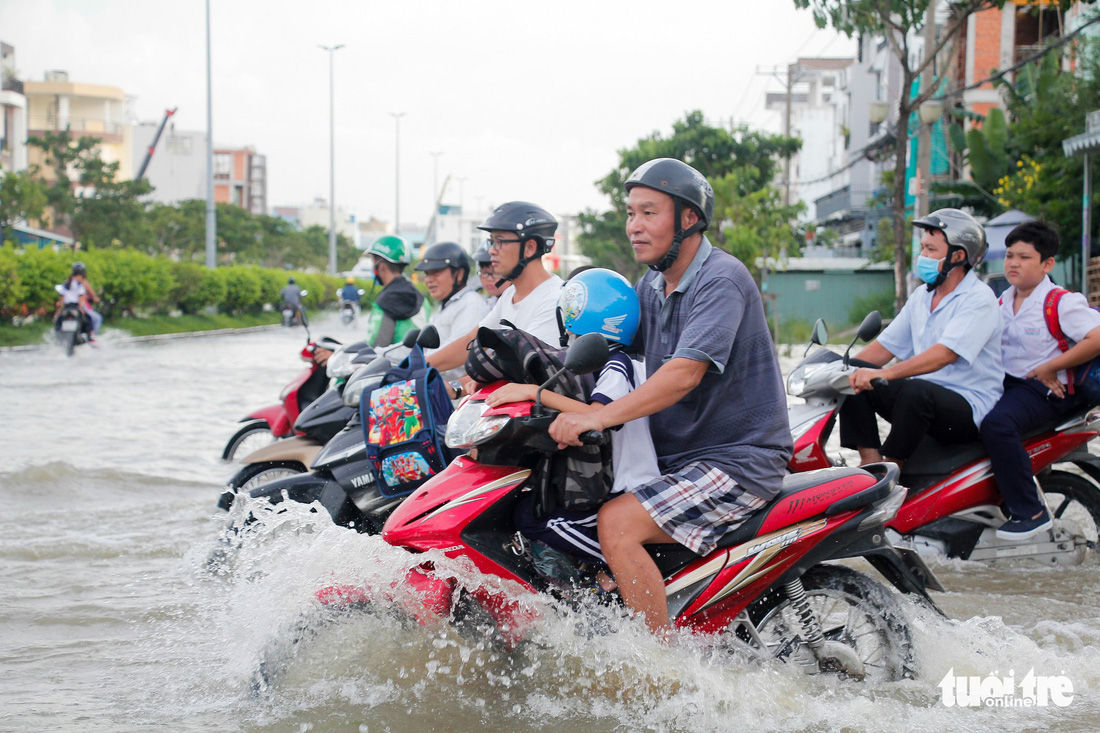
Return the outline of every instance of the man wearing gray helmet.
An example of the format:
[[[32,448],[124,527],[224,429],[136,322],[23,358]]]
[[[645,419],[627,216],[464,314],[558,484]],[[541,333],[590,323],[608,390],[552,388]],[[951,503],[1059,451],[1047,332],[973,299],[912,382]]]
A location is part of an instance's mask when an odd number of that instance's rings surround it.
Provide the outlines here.
[[[863,464],[885,459],[903,465],[927,433],[943,443],[954,444],[978,440],[980,424],[1002,395],[1001,322],[997,297],[972,271],[984,258],[987,245],[984,230],[971,216],[957,209],[940,209],[913,223],[922,230],[921,251],[915,270],[927,287],[918,287],[889,326],[855,357],[878,367],[856,369],[848,379],[857,394],[845,401],[841,409],[841,445],[858,450]],[[885,442],[879,439],[876,414],[893,423]],[[871,382],[884,378],[889,384],[876,387]],[[896,358],[900,361],[885,368],[885,364]]]

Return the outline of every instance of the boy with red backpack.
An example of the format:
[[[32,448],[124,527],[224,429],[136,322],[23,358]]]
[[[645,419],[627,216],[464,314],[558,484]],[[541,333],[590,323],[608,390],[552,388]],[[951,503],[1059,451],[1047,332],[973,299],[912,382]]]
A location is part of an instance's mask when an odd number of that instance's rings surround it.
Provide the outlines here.
[[[981,434],[1009,519],[996,533],[999,539],[1026,540],[1051,527],[1051,517],[1041,501],[1032,475],[1031,462],[1022,444],[1021,436],[1042,424],[1073,412],[1085,398],[1080,385],[1075,385],[1075,367],[1085,365],[1100,354],[1100,313],[1090,308],[1083,295],[1058,288],[1049,278],[1060,244],[1057,232],[1046,222],[1034,221],[1019,225],[1006,237],[1005,276],[1011,286],[1000,298],[1003,366],[1005,371],[1004,394],[980,425]]]

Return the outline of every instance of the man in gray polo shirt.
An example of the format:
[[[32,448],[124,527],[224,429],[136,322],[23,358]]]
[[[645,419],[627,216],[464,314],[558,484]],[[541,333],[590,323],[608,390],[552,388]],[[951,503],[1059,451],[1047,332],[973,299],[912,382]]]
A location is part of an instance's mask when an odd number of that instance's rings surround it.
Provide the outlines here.
[[[648,415],[662,477],[613,499],[601,508],[598,521],[600,544],[626,604],[656,633],[665,634],[669,625],[663,578],[643,545],[676,542],[704,555],[779,492],[792,448],[782,379],[757,286],[742,262],[711,245],[702,233],[713,218],[713,190],[702,174],[679,160],[655,159],[639,167],[627,180],[627,231],[637,260],[652,268],[635,286],[642,304],[638,337],[643,345],[648,379],[638,389],[594,412],[561,414],[550,431],[559,443],[577,445],[581,431],[600,430]]]

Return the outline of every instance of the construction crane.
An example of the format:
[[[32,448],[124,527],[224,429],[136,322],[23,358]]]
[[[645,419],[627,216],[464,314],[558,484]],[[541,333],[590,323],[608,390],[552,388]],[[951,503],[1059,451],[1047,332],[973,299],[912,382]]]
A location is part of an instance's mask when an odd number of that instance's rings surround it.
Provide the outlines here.
[[[165,111],[164,117],[153,139],[148,148],[144,159],[135,177],[135,180],[142,180],[153,155],[158,142],[168,121],[176,112],[178,108],[173,108]]]

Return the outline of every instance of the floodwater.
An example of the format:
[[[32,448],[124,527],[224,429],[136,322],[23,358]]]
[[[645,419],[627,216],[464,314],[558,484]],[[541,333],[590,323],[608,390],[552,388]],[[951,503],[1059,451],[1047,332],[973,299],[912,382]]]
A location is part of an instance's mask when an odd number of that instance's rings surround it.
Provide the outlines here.
[[[707,653],[691,641],[663,648],[633,624],[611,616],[594,635],[590,619],[552,611],[539,623],[531,643],[508,655],[484,640],[446,628],[425,628],[385,611],[316,624],[313,591],[330,583],[397,580],[413,560],[404,553],[293,508],[243,548],[230,563],[212,572],[206,561],[227,520],[214,506],[219,488],[234,469],[218,460],[237,419],[274,399],[298,369],[302,330],[280,330],[148,343],[111,341],[67,359],[59,349],[0,353],[0,493],[5,511],[0,527],[0,730],[117,731],[143,730],[412,731],[744,731],[1093,731],[1100,719],[1100,563],[1048,569],[1021,561],[995,566],[957,561],[932,562],[950,592],[935,595],[949,620],[911,609],[919,679],[869,685]],[[993,678],[1013,677],[1007,707],[944,705],[940,684],[948,674],[980,678],[992,692]],[[1041,689],[1057,688],[1063,696],[1029,707],[1019,690],[1029,670]],[[251,681],[262,658],[282,669],[266,692],[254,695]],[[319,330],[347,341],[353,333],[330,320]]]

